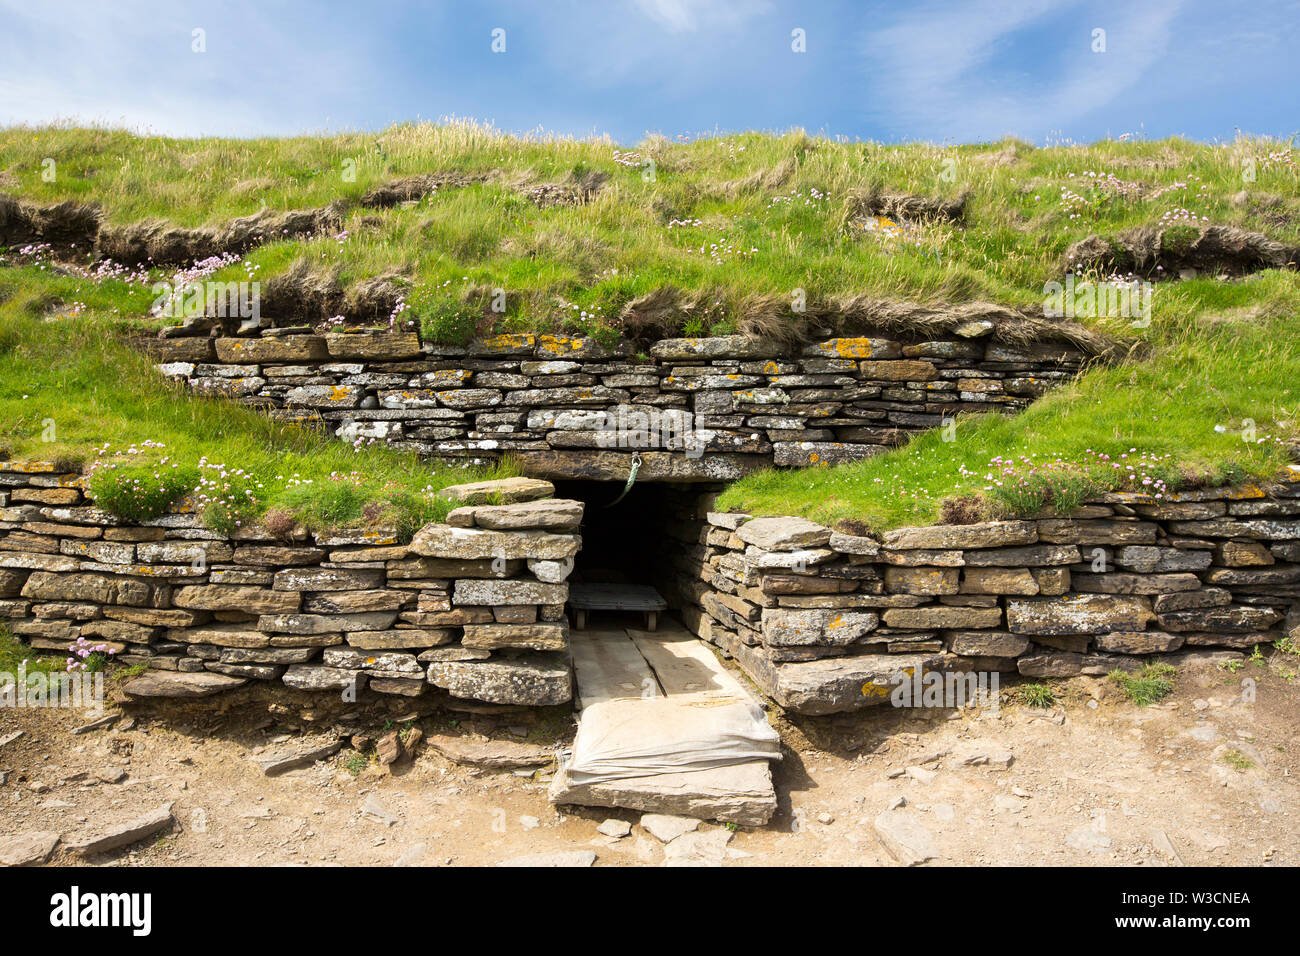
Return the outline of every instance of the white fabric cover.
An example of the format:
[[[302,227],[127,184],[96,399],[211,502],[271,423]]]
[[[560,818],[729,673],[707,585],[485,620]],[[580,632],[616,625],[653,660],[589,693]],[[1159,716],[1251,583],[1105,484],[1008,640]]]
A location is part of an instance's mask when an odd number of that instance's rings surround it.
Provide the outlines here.
[[[683,695],[668,697],[606,700],[583,709],[570,761],[565,765],[571,782],[579,784],[728,766],[760,759],[781,759],[779,736],[756,703],[713,695]]]

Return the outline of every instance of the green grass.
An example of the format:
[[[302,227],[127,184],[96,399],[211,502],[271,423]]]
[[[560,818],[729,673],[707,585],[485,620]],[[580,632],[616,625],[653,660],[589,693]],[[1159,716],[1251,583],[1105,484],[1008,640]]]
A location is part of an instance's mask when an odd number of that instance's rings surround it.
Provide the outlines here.
[[[1047,708],[1052,706],[1058,699],[1056,692],[1050,685],[1043,683],[1029,683],[1016,688],[1015,693],[1016,698],[1025,706],[1037,708]]]
[[[1292,459],[1285,443],[1296,438],[1300,404],[1300,338],[1300,285],[1295,276],[1272,273],[1230,287],[1235,294],[1248,289],[1258,296],[1256,308],[1246,313],[1184,319],[1181,307],[1160,330],[1151,355],[1110,367],[1095,367],[1014,417],[995,415],[958,417],[954,431],[938,429],[920,435],[903,448],[859,463],[809,472],[764,471],[736,482],[717,503],[720,509],[772,514],[798,514],[828,523],[849,519],[879,529],[945,520],[945,500],[975,497],[981,517],[1031,514],[1048,505],[1064,512],[1094,491],[1144,490],[1143,475],[1172,489],[1275,476]],[[1208,280],[1171,290],[1171,298],[1215,293]],[[1138,461],[1135,480],[1127,480],[1127,464]],[[1009,467],[995,459],[1031,459]]]
[[[64,657],[40,656],[41,652],[35,651],[12,634],[7,628],[0,624],[0,673],[8,674],[16,676],[20,665],[25,664],[26,673],[31,674],[37,673],[56,674],[66,672],[66,663]]]
[[[485,331],[571,331],[618,339],[628,302],[666,288],[676,290],[664,334],[733,333],[760,310],[771,320],[797,319],[789,302],[803,289],[811,315],[827,315],[852,295],[1041,307],[1045,281],[1061,277],[1065,248],[1080,238],[1155,223],[1174,209],[1300,243],[1300,181],[1291,145],[1252,139],[1214,145],[1175,139],[1036,148],[1011,141],[950,147],[831,142],[802,134],[743,134],[679,144],[652,137],[620,164],[612,141],[511,137],[473,122],[397,125],[378,134],[244,140],[172,140],[107,129],[50,127],[0,129],[0,189],[34,200],[97,200],[113,224],[158,217],[179,225],[217,224],[260,208],[293,209],[358,198],[378,184],[416,173],[451,172],[482,179],[388,211],[350,208],[343,242],[330,237],[268,243],[214,278],[266,280],[300,261],[338,271],[345,283],[396,271],[408,279],[411,314],[427,337],[454,342]],[[1300,273],[1268,271],[1234,282],[1207,278],[1158,284],[1149,328],[1116,319],[1082,319],[1090,327],[1139,344],[1127,362],[1092,369],[1020,415],[959,418],[954,431],[926,433],[898,451],[858,464],[812,471],[758,473],[731,486],[718,507],[883,528],[1066,509],[1097,490],[1140,487],[1143,476],[1167,489],[1271,477],[1291,459],[1285,443],[1297,438]],[[363,458],[226,405],[180,398],[110,338],[124,328],[154,328],[147,284],[82,279],[33,266],[0,265],[0,437],[17,454],[38,451],[42,421],[53,420],[59,437],[51,449],[82,455],[93,445],[162,441],[174,463],[193,468],[201,455],[256,475],[259,509],[283,507],[313,523],[357,521],[373,500],[410,523],[423,514],[425,471],[410,459],[379,453]],[[879,238],[843,221],[853,193],[873,189],[933,196],[969,195],[964,224],[912,225],[901,239]],[[608,176],[602,191],[587,205],[539,208],[526,197],[529,188],[595,172]],[[1259,165],[1257,181],[1243,184],[1241,158],[1286,152],[1292,160]],[[365,461],[363,493],[327,476]],[[506,291],[506,312],[484,311],[491,289]],[[122,507],[157,508],[124,488]],[[56,160],[55,180],[41,178],[45,158]],[[212,520],[229,523],[248,516],[227,510]],[[1007,473],[994,460],[1025,458]],[[295,470],[313,486],[305,491],[289,478]],[[1137,461],[1139,475],[1125,481],[1126,466]]]
[[[88,308],[76,316],[58,308],[65,281],[34,270],[0,269],[0,448],[11,458],[61,461],[71,467],[98,463],[88,484],[102,506],[132,519],[154,516],[203,479],[209,501],[202,510],[211,527],[227,528],[257,520],[272,510],[315,529],[369,523],[393,524],[408,535],[424,523],[443,518],[451,505],[432,493],[452,483],[513,472],[508,463],[490,473],[431,467],[414,456],[374,446],[356,450],[328,434],[270,420],[264,415],[225,400],[197,398],[160,376],[148,360],[123,338],[130,324],[122,315],[130,304],[130,293],[109,283],[103,289],[85,282],[77,293]]]
[[[1173,678],[1176,673],[1176,668],[1170,664],[1158,662],[1148,662],[1138,671],[1131,673],[1120,670],[1112,671],[1109,676],[1114,681],[1129,700],[1139,706],[1147,706],[1166,697],[1173,691],[1174,685]]]
[[[1176,139],[1034,149],[1011,141],[952,147],[835,142],[794,132],[779,136],[749,133],[676,144],[657,137],[635,146],[625,163],[616,162],[617,143],[509,135],[474,122],[396,125],[378,134],[239,140],[142,138],[119,130],[53,127],[0,129],[7,169],[0,188],[32,200],[96,200],[116,225],[155,217],[179,225],[215,225],[259,210],[319,207],[341,198],[354,204],[344,224],[348,237],[270,243],[246,256],[263,282],[301,258],[320,268],[338,267],[345,283],[397,270],[410,279],[412,310],[428,331],[458,338],[465,323],[448,319],[469,300],[481,319],[486,290],[504,288],[507,308],[496,324],[503,331],[564,329],[616,336],[620,310],[630,300],[670,285],[695,304],[673,317],[677,328],[697,335],[732,331],[758,300],[791,301],[796,289],[804,289],[811,311],[852,294],[960,301],[983,298],[1026,307],[1041,303],[1043,282],[1060,274],[1062,252],[1077,238],[1151,223],[1177,207],[1218,222],[1265,230],[1281,240],[1300,242],[1300,214],[1293,198],[1274,210],[1234,205],[1230,198],[1242,189],[1240,157],[1279,150],[1277,142],[1249,140],[1211,145]],[[842,224],[851,195],[874,188],[932,196],[969,195],[966,225],[914,226],[900,239],[882,238]],[[410,207],[371,211],[355,205],[371,188],[405,175],[449,172],[485,180],[444,188]],[[538,208],[527,196],[528,188],[593,173],[608,177],[599,194],[587,205]],[[1291,198],[1297,191],[1294,165],[1263,164],[1251,189]],[[1095,174],[1113,173],[1128,189],[1106,186]],[[56,161],[54,181],[42,179],[46,158]],[[240,266],[223,278],[243,277]]]
[[[1254,762],[1238,750],[1231,750],[1224,753],[1221,758],[1239,772],[1244,772],[1254,767]]]

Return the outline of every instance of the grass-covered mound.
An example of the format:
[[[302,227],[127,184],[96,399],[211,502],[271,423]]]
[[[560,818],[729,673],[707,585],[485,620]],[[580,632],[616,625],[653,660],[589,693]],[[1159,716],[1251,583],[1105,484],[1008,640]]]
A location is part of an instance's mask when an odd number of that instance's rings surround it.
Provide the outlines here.
[[[717,507],[771,514],[798,514],[829,523],[847,519],[877,528],[1033,513],[1047,506],[1066,512],[1090,493],[1109,490],[1164,491],[1276,476],[1293,459],[1300,415],[1300,282],[1295,273],[1271,271],[1235,284],[1198,279],[1160,288],[1144,353],[1115,365],[1095,367],[1012,418],[995,415],[958,418],[953,428],[929,431],[900,448],[866,461],[827,469],[795,472],[767,471],[739,480],[722,497]]]
[[[406,533],[445,515],[451,504],[434,494],[441,487],[485,476],[479,472],[433,467],[413,456],[377,447],[354,448],[329,435],[269,420],[264,414],[228,401],[196,397],[165,378],[123,336],[129,324],[119,315],[138,305],[133,291],[117,279],[99,283],[30,270],[0,269],[0,452],[5,457],[56,461],[93,470],[89,486],[99,505],[127,518],[148,519],[188,493],[210,526],[225,530],[265,520],[281,531],[300,521],[312,529],[372,524],[394,525]],[[490,475],[510,473],[507,465]]]
[[[419,323],[428,337],[460,341],[477,331],[567,330],[616,337],[816,329],[861,296],[947,302],[988,301],[1038,309],[1045,280],[1062,274],[1066,249],[1090,235],[1112,236],[1143,225],[1217,223],[1262,232],[1293,247],[1300,239],[1300,211],[1294,155],[1287,146],[1249,140],[1223,146],[1172,140],[1036,149],[1017,142],[951,147],[834,142],[805,135],[742,134],[683,143],[654,137],[628,150],[608,141],[512,137],[473,123],[397,125],[380,133],[256,140],[175,140],[104,129],[20,128],[0,131],[0,190],[32,202],[97,201],[109,230],[147,224],[220,229],[238,217],[295,210],[340,209],[339,227],[309,237],[273,236],[216,277],[268,281],[297,267],[345,290],[381,276],[395,276],[404,292],[398,321]],[[320,311],[347,306],[340,297],[308,298],[301,319],[328,320]],[[1241,199],[1243,160],[1254,158],[1251,198]],[[504,290],[504,312],[492,312],[494,292]]]
[[[746,134],[678,143],[656,137],[628,150],[611,142],[511,137],[472,123],[395,126],[381,133],[270,140],[173,140],[102,129],[20,128],[0,131],[0,189],[28,203],[96,202],[115,236],[162,236],[201,226],[222,237],[236,217],[328,209],[339,231],[280,234],[191,274],[263,282],[290,311],[270,318],[327,322],[335,309],[366,308],[348,319],[421,328],[426,338],[450,342],[499,331],[570,331],[612,341],[741,331],[790,340],[825,333],[872,299],[960,304],[984,301],[1042,316],[1046,283],[1070,270],[1069,249],[1122,250],[1127,236],[1158,235],[1161,258],[1142,272],[1159,277],[1161,261],[1182,264],[1209,224],[1262,234],[1285,250],[1300,244],[1300,178],[1292,145],[1246,139],[1227,144],[1133,141],[1038,149],[1016,142],[949,147],[832,142],[803,135]],[[1149,321],[1079,314],[1083,328],[1136,346],[1126,360],[1094,369],[1016,418],[966,419],[868,462],[811,472],[758,474],[734,485],[723,506],[885,526],[1068,507],[1091,491],[1114,487],[1159,489],[1269,476],[1285,465],[1296,430],[1300,275],[1291,265],[1244,270],[1234,263],[1228,281],[1203,267],[1196,278],[1156,282]],[[0,250],[0,437],[15,454],[86,453],[93,447],[160,442],[173,463],[197,469],[200,457],[260,476],[259,507],[291,508],[313,520],[358,520],[369,500],[406,515],[430,476],[409,457],[354,452],[234,406],[182,397],[112,338],[116,330],[177,321],[149,319],[152,280],[170,277],[176,266],[91,264],[85,250]],[[39,442],[44,420],[56,422],[57,442]],[[362,493],[342,476],[361,470]],[[184,250],[201,235],[174,233]]]

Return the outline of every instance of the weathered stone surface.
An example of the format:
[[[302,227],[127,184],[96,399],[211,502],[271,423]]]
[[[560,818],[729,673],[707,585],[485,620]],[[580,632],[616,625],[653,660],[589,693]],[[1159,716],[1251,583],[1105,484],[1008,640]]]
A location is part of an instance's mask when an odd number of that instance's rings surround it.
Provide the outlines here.
[[[130,696],[152,698],[202,698],[239,687],[247,683],[246,679],[208,672],[183,673],[151,670],[123,684],[123,691]]]
[[[568,642],[568,623],[534,623],[512,624],[492,623],[494,624],[465,625],[462,646],[466,648],[501,649],[517,648],[544,651],[564,650]]]
[[[700,820],[687,817],[655,813],[647,813],[642,815],[639,822],[643,829],[662,843],[666,844],[687,833],[696,831],[700,824]]]
[[[955,568],[915,567],[888,567],[885,571],[885,586],[888,591],[924,595],[956,594],[959,589],[959,570]]]
[[[1283,619],[1282,613],[1272,608],[1233,605],[1229,606],[1162,612],[1157,618],[1161,627],[1177,631],[1202,631],[1247,632],[1263,630]]]
[[[1072,589],[1083,592],[1118,594],[1142,594],[1147,595],[1198,590],[1201,586],[1201,579],[1192,573],[1132,574],[1114,571],[1095,573],[1075,572],[1071,573]]]
[[[754,339],[741,335],[689,338],[661,339],[650,346],[650,354],[657,359],[672,361],[689,361],[699,359],[734,358],[757,359],[774,357],[780,353],[779,345],[769,341]]]
[[[421,351],[418,333],[385,332],[377,334],[337,333],[324,335],[329,356],[336,359],[354,359],[396,361],[420,357]]]
[[[1194,608],[1221,607],[1232,603],[1232,593],[1223,588],[1207,587],[1197,591],[1190,591],[1159,595],[1153,599],[1153,609],[1157,614]]]
[[[423,669],[414,654],[399,652],[381,652],[363,651],[348,647],[329,647],[323,653],[322,663],[326,666],[346,669],[361,670],[385,676],[402,677],[423,673]]]
[[[1061,565],[1071,565],[1079,563],[1081,559],[1078,547],[1071,545],[1040,544],[1026,547],[1008,547],[995,549],[966,551],[964,555],[964,564],[968,567],[1027,567],[1034,568]]]
[[[555,489],[551,482],[533,478],[515,477],[511,478],[447,486],[439,491],[440,496],[469,505],[489,505],[529,501],[553,497]]]
[[[952,633],[949,637],[949,648],[953,653],[965,656],[996,657],[1015,657],[1025,652],[1031,646],[1028,638],[1019,635],[994,631],[961,631]]]
[[[213,585],[187,585],[174,589],[172,603],[179,608],[211,610],[236,610],[252,614],[263,614],[296,611],[301,599],[299,593],[252,587]]]
[[[93,835],[75,837],[65,842],[65,846],[74,852],[86,857],[119,849],[171,830],[176,822],[172,813],[172,803],[122,824],[113,825]]]
[[[1149,600],[1145,598],[1096,594],[1082,594],[1048,598],[1010,598],[1007,602],[1007,621],[1009,630],[1015,633],[1035,635],[1075,635],[1108,633],[1120,630],[1143,630],[1154,617]]]
[[[1148,654],[1175,651],[1184,644],[1184,636],[1155,631],[1119,631],[1098,635],[1095,640],[1096,649],[1104,652],[1126,654]]]
[[[1020,675],[1031,677],[1066,677],[1075,676],[1082,672],[1083,654],[1078,652],[1053,650],[1023,655],[1016,659]]]
[[[564,584],[552,584],[523,580],[499,580],[465,579],[456,581],[452,598],[454,604],[475,606],[563,604],[568,599],[568,587]]]
[[[1209,551],[1199,551],[1140,545],[1130,545],[1118,549],[1115,556],[1115,562],[1119,567],[1145,574],[1173,572],[1191,572],[1203,570],[1210,566],[1212,556]]]
[[[449,516],[449,523],[454,523],[450,519],[459,512],[465,513],[477,527],[493,530],[539,529],[544,530],[565,530],[577,528],[581,522],[584,506],[580,501],[561,499],[548,499],[515,504],[474,506],[456,510]]]
[[[873,557],[879,554],[880,548],[879,543],[870,537],[850,535],[834,531],[827,545],[833,550],[843,554]]]
[[[540,767],[551,764],[555,758],[553,751],[534,745],[514,741],[490,739],[478,736],[434,734],[425,739],[428,747],[457,764],[494,769],[514,769]]]
[[[930,606],[911,608],[890,608],[882,614],[883,623],[891,627],[925,629],[993,628],[1002,624],[1002,609],[997,607],[988,608],[949,606]]]
[[[895,359],[901,357],[902,352],[900,344],[894,340],[865,337],[840,337],[810,344],[804,347],[803,354],[812,357],[831,359]]]
[[[1028,568],[967,568],[962,575],[960,594],[993,594],[1027,596],[1040,594],[1040,582]]]
[[[152,604],[157,593],[156,585],[130,578],[84,573],[64,574],[36,571],[29,576],[21,591],[22,596],[34,600],[54,600],[144,606]]]
[[[509,532],[451,527],[439,524],[430,524],[417,532],[410,545],[411,554],[445,558],[464,559],[527,558],[558,560],[574,557],[580,546],[580,538],[575,535],[559,535],[541,531]]]
[[[827,609],[798,610],[779,608],[763,608],[761,617],[764,642],[776,646],[846,646],[877,627],[880,617],[871,612],[856,612]]]
[[[174,642],[212,645],[218,647],[256,648],[269,646],[271,641],[268,635],[256,627],[246,624],[215,624],[198,627],[169,629],[166,633],[166,640]]]
[[[940,525],[927,527],[905,528],[885,533],[882,540],[885,547],[900,550],[925,549],[972,549],[1034,544],[1039,539],[1034,521],[1001,521],[965,525]]]
[[[384,571],[377,569],[312,568],[293,568],[275,572],[273,579],[273,589],[279,591],[343,591],[381,588],[384,583]]]
[[[391,627],[397,618],[396,612],[362,612],[347,614],[265,614],[259,617],[257,626],[262,631],[290,634],[322,634],[338,631],[381,631]]]
[[[872,380],[923,382],[932,380],[937,377],[938,371],[933,363],[922,360],[901,359],[880,361],[872,360],[862,361],[858,366],[863,379]]]
[[[216,356],[220,362],[235,364],[260,364],[266,362],[298,362],[327,359],[329,355],[325,341],[321,336],[307,335],[290,335],[272,338],[218,338],[215,342]]]
[[[824,467],[864,460],[883,453],[887,447],[881,444],[818,441],[774,441],[772,445],[773,451],[773,464],[779,467],[801,468],[806,467]]]
[[[873,829],[878,839],[892,857],[905,866],[918,865],[938,858],[938,853],[932,836],[921,820],[913,813],[906,810],[888,810],[878,815],[873,822]]]
[[[768,760],[755,760],[721,767],[589,783],[576,783],[570,780],[565,766],[561,765],[547,793],[552,803],[625,808],[657,811],[679,816],[754,826],[764,826],[776,812],[777,804]],[[723,830],[709,832],[730,838],[730,833]],[[690,839],[698,834],[688,832],[677,841]]]
[[[574,564],[571,559],[562,561],[539,559],[528,559],[527,565],[530,572],[542,583],[559,584],[567,580],[573,569]]]
[[[291,746],[255,756],[254,760],[261,768],[266,776],[276,776],[292,770],[307,766],[334,755],[341,749],[341,741],[335,739],[316,743],[298,742]]]
[[[1225,586],[1259,586],[1293,584],[1300,581],[1300,565],[1290,565],[1259,568],[1212,568],[1203,574],[1204,581],[1209,584]]]
[[[358,671],[319,665],[300,664],[290,666],[281,678],[282,682],[291,688],[308,691],[338,691],[353,689],[359,692],[365,685],[367,676]]]
[[[473,662],[434,662],[429,665],[428,676],[429,682],[448,691],[454,697],[501,704],[515,704],[533,706],[549,706],[568,702],[572,697],[571,671],[567,656],[538,654]]]
[[[449,628],[395,628],[390,630],[350,631],[345,634],[346,643],[352,647],[364,650],[383,650],[412,648],[423,649],[449,644],[456,637],[456,632]]]
[[[239,665],[248,664],[285,664],[306,662],[318,654],[319,649],[315,647],[292,647],[276,648],[272,647],[252,648],[237,648],[231,647],[222,650],[219,662],[223,664]]]
[[[330,591],[308,597],[303,601],[302,609],[305,614],[341,614],[397,610],[413,601],[410,591],[379,588],[381,589]]]
[[[744,542],[769,551],[796,550],[806,548],[819,548],[829,543],[832,533],[830,529],[799,517],[759,517],[746,522],[737,529],[736,534]]]
[[[29,831],[0,841],[0,867],[18,867],[39,865],[46,862],[60,841],[62,835],[53,831]]]

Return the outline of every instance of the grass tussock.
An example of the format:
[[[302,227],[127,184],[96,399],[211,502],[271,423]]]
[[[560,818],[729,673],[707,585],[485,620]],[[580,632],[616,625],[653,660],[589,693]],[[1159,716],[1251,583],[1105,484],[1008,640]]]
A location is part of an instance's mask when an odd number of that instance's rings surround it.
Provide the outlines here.
[[[1127,699],[1138,706],[1147,706],[1166,698],[1174,690],[1174,678],[1178,670],[1171,664],[1160,662],[1148,662],[1140,670],[1131,673],[1120,670],[1112,671],[1109,676],[1118,686]]]

